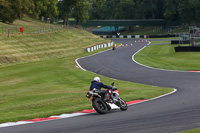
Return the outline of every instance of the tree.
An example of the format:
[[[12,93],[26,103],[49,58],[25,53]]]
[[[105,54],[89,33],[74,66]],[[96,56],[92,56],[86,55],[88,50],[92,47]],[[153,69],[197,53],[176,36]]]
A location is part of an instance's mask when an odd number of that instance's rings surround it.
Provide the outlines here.
[[[21,19],[22,18],[24,14],[28,14],[31,13],[31,12],[34,8],[34,4],[32,0],[13,0],[11,1],[13,9],[17,15],[18,19]]]
[[[72,11],[73,12],[73,16],[74,16],[76,20],[76,24],[79,24],[79,22],[87,22],[85,21],[89,19],[89,14],[88,12],[92,5],[93,4],[89,2],[91,1],[85,0],[77,0],[75,3],[74,7]]]
[[[33,16],[33,18],[38,19],[39,19],[39,15],[41,14],[42,10],[45,10],[43,8],[43,4],[42,0],[33,0],[34,4],[34,9],[32,14]]]
[[[200,24],[200,1],[198,0],[191,0],[189,1],[192,9],[194,9],[194,17],[192,18],[196,23],[197,26],[199,22]]]
[[[54,17],[58,15],[57,5],[58,1],[56,0],[33,0],[34,2],[35,8],[33,12],[33,17],[37,19],[38,19],[43,16],[44,17],[47,19],[48,17],[51,22],[54,22]]]
[[[90,14],[92,19],[95,19],[95,16],[97,16],[97,19],[113,19],[113,17],[115,10],[116,4],[114,0],[106,0],[106,2],[102,5],[98,6],[95,4],[94,3],[91,9]]]
[[[164,3],[165,11],[164,9],[164,14],[163,14],[166,19],[171,20],[179,20],[178,7],[177,5],[180,3],[177,3],[177,0],[165,0]]]
[[[94,18],[94,16],[98,16],[101,19],[144,19],[157,18],[161,18],[163,17],[162,10],[163,10],[162,1],[158,0],[106,0],[106,1],[103,6],[99,7],[98,8],[94,6],[92,9],[94,10],[95,14],[90,11],[91,13],[92,18]]]
[[[64,20],[64,25],[66,25],[66,21],[67,23],[69,17],[70,17],[71,14],[76,20],[76,24],[78,24],[80,22],[86,22],[89,18],[89,10],[91,9],[92,5],[101,5],[106,1],[104,0],[62,0],[57,4],[59,12],[59,17]]]
[[[134,14],[135,16],[134,12],[135,2],[134,4],[133,0],[120,0],[120,1],[116,3],[114,18],[115,19],[130,19],[134,18]]]
[[[163,1],[157,0],[137,0],[137,4],[135,5],[137,5],[136,9],[137,9],[135,13],[138,14],[137,17],[137,18],[144,19],[162,19],[163,17]]]
[[[54,17],[57,16],[58,16],[58,12],[57,7],[58,0],[46,0],[45,4],[46,8],[46,9],[43,14],[44,14],[45,17],[50,19],[51,23],[55,22],[54,21]]]
[[[83,23],[87,21],[89,18],[89,12],[92,7],[92,5],[96,4],[94,5],[98,6],[101,5],[106,1],[104,0],[75,0],[74,7],[72,8],[73,16],[74,18],[75,16],[76,22],[77,25],[79,22],[83,22]]]
[[[61,0],[63,1],[59,1],[57,5],[58,6],[59,16],[62,20],[63,18],[63,23],[66,27],[66,25],[68,21],[69,15],[72,9],[75,4],[75,0]]]
[[[189,24],[193,21],[191,20],[194,20],[195,16],[193,15],[195,14],[194,10],[191,5],[191,3],[187,0],[176,0],[179,2],[178,9],[179,15],[182,22],[185,23]]]
[[[5,22],[11,23],[15,20],[17,19],[17,15],[13,9],[13,6],[10,1],[6,0],[0,0],[0,10],[1,8],[0,13],[0,21]]]
[[[23,14],[27,13],[27,14],[31,12],[32,9],[33,11],[34,5],[32,0],[0,0],[0,7],[1,5],[0,15],[1,17],[0,18],[3,22],[7,22],[11,23],[18,18],[21,19],[23,16]]]

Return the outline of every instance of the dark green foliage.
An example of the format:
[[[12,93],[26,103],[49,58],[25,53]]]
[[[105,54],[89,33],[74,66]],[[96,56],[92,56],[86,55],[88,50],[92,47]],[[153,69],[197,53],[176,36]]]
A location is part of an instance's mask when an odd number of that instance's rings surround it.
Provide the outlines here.
[[[49,18],[51,21],[52,22],[54,21],[54,17],[58,15],[57,6],[56,6],[58,1],[56,0],[0,0],[0,21],[5,22],[11,23],[18,18],[19,19],[21,19],[22,18],[24,14],[32,15],[34,18],[38,18],[42,16],[46,17],[44,18]]]
[[[58,14],[57,6],[58,0],[33,0],[34,2],[35,7],[33,11],[33,13],[32,13],[34,18],[38,19],[42,17],[46,18],[44,19],[47,20],[49,18],[50,21],[53,22],[54,22],[54,18],[59,15]]]
[[[86,22],[89,18],[89,11],[92,7],[93,3],[95,5],[101,5],[106,1],[104,0],[61,0],[63,1],[59,1],[58,6],[59,13],[59,17],[64,20],[64,25],[66,25],[66,21],[68,21],[68,19],[70,16],[75,18],[77,22],[76,21],[77,25],[79,22]]]
[[[90,18],[93,19],[165,19],[173,21],[180,21],[185,24],[189,24],[194,23],[198,24],[200,21],[200,1],[198,0],[106,0],[106,2],[101,6],[96,6],[94,3],[90,12]]]
[[[17,20],[17,15],[13,9],[12,10],[13,5],[7,0],[0,0],[0,21],[7,23],[12,23],[16,18]]]
[[[0,21],[12,23],[16,18],[22,18],[24,14],[30,15],[38,19],[44,17],[46,21],[48,17],[51,22],[53,22],[56,16],[63,20],[65,25],[68,20],[68,18],[73,17],[77,21],[77,25],[80,22],[85,22],[89,19],[165,19],[173,21],[180,21],[185,24],[193,24],[197,25],[200,21],[200,0],[0,0]]]

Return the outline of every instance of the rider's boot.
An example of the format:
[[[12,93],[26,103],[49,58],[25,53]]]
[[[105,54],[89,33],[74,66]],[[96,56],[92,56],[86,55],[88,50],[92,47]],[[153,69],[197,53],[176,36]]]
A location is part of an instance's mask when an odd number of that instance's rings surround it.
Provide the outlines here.
[[[104,97],[104,101],[110,103],[111,101],[112,100],[108,98],[109,94],[110,93],[105,93]]]

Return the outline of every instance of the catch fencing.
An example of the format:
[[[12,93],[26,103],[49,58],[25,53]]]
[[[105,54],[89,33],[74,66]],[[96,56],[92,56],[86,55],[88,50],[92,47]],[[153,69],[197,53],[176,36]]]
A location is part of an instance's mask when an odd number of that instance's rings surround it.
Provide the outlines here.
[[[63,27],[59,25],[52,25],[36,26],[20,26],[0,25],[0,34],[13,34],[20,33],[33,34],[38,33],[51,32],[58,31],[62,29],[63,29]]]

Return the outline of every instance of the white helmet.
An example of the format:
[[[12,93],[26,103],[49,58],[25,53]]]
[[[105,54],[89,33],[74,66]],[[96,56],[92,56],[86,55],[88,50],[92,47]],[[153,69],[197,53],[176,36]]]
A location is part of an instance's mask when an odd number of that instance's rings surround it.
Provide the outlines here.
[[[101,82],[100,78],[98,77],[94,77],[94,81]]]

